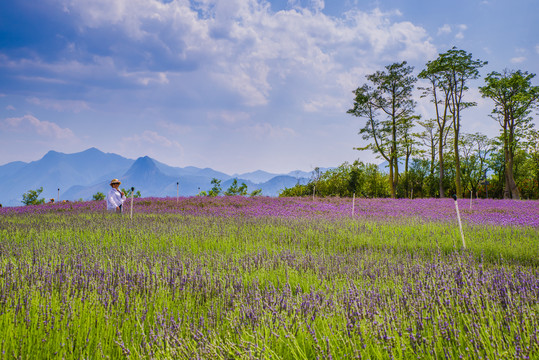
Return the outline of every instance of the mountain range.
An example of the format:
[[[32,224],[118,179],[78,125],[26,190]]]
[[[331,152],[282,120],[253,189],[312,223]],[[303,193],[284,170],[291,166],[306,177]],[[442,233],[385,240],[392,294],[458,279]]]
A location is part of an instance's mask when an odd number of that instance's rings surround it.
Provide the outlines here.
[[[311,177],[311,173],[297,170],[286,174],[274,174],[259,170],[249,173],[229,175],[209,168],[185,167],[172,167],[146,156],[133,160],[111,153],[104,153],[94,147],[78,153],[66,154],[51,150],[40,159],[29,163],[18,161],[0,166],[0,203],[4,206],[22,206],[22,195],[30,190],[44,188],[40,198],[60,200],[90,200],[96,192],[108,193],[110,180],[114,178],[120,179],[124,188],[134,187],[144,197],[167,197],[184,196],[193,196],[212,187],[211,182],[213,178],[221,180],[221,187],[225,191],[236,178],[239,184],[246,183],[249,193],[260,188],[264,196],[277,196],[282,189],[294,186],[298,183],[307,183]]]

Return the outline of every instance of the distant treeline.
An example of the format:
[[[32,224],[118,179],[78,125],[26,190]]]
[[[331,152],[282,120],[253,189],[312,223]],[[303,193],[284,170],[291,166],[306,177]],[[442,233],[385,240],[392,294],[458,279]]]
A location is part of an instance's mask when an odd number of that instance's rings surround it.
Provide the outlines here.
[[[346,197],[365,197],[369,198],[382,197],[391,197],[391,188],[387,171],[375,164],[366,164],[357,160],[351,164],[346,162],[336,168],[325,172],[313,171],[311,179],[306,185],[298,184],[291,188],[285,188],[279,196],[310,196],[314,195],[325,197],[331,196]],[[469,197],[471,191],[473,197],[486,198],[504,198],[505,190],[505,161],[502,147],[490,152],[490,156],[481,161],[476,151],[464,151],[461,159],[462,183],[464,190],[462,196]],[[439,176],[436,170],[437,164],[421,158],[415,158],[409,161],[408,169],[399,174],[400,180],[396,189],[396,194],[398,198],[440,197],[439,188]],[[539,152],[528,153],[522,149],[516,152],[515,180],[521,194],[521,199],[539,199]],[[445,191],[442,197],[448,197],[456,193],[454,163],[454,158],[449,152],[445,162],[444,182],[443,186]]]
[[[308,195],[315,192],[323,196],[351,196],[355,194],[370,197],[390,196],[394,197],[445,197],[454,194],[461,197],[471,193],[475,196],[518,199],[539,199],[539,131],[534,128],[533,116],[537,114],[539,102],[539,86],[534,86],[531,81],[536,75],[520,70],[506,70],[489,73],[478,90],[482,97],[491,100],[493,105],[490,117],[499,124],[499,135],[491,140],[481,133],[467,134],[462,132],[466,109],[478,105],[466,99],[470,81],[480,78],[479,71],[487,62],[472,58],[472,54],[462,50],[452,48],[426,64],[424,68],[417,76],[413,75],[414,68],[404,62],[387,65],[385,69],[366,76],[367,82],[354,91],[355,97],[353,107],[346,112],[365,121],[359,133],[369,144],[356,150],[368,150],[387,162],[387,174],[382,174],[375,165],[359,163],[345,164],[334,170],[321,174],[314,172],[312,181],[306,185],[299,185],[281,192],[283,196]],[[418,79],[422,79],[421,96],[430,100],[435,118],[423,120],[415,111],[416,102],[413,97],[413,89]]]

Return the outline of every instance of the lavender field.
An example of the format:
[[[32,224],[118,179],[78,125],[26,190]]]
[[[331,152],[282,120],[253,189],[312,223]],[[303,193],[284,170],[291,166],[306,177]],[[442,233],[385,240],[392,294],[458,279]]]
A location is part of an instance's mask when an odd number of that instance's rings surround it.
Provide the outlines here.
[[[466,245],[463,249],[452,199],[406,200],[356,199],[353,213],[351,199],[199,197],[174,199],[136,198],[131,219],[129,203],[123,216],[105,213],[103,203],[83,202],[0,209],[0,358],[98,359],[102,358],[171,359],[539,359],[539,201],[459,200]]]

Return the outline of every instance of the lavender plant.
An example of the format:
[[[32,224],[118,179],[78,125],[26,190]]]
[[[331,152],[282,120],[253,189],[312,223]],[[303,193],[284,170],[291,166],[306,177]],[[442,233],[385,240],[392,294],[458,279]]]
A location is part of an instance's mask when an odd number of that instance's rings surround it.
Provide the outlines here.
[[[176,203],[175,199],[136,199],[134,220],[107,214],[93,202],[0,209],[0,351],[2,358],[62,358],[309,359],[466,358],[473,359],[538,358],[539,236],[537,230],[538,202],[478,202],[473,211],[463,213],[468,249],[460,249],[453,240],[460,234],[444,202],[365,200],[355,204],[360,211],[352,219],[345,199],[318,200],[297,199],[189,198]],[[489,214],[507,219],[517,216],[519,207],[528,213],[511,227],[490,225]]]

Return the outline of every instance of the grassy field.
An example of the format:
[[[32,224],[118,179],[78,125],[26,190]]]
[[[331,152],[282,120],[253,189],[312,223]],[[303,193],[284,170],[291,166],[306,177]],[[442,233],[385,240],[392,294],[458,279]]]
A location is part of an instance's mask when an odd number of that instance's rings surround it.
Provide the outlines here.
[[[192,199],[139,199],[133,218],[105,213],[93,203],[2,209],[0,222],[0,352],[2,358],[40,359],[151,358],[160,359],[457,359],[539,359],[539,228],[534,226],[539,218],[539,202],[523,202],[514,209],[507,203],[478,203],[468,213],[462,210],[467,249],[463,249],[456,220],[450,218],[453,204],[448,202],[447,219],[440,202],[431,207],[439,213],[431,219],[412,209],[413,203],[422,209],[429,206],[419,202],[402,203],[359,201],[353,217],[343,200],[319,200],[315,205],[306,199],[295,200],[226,198],[209,200]],[[518,206],[527,209],[520,215],[533,225],[498,226],[487,221],[495,215],[511,221],[511,215],[519,216]],[[403,206],[410,210],[399,216],[394,207]]]

